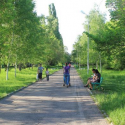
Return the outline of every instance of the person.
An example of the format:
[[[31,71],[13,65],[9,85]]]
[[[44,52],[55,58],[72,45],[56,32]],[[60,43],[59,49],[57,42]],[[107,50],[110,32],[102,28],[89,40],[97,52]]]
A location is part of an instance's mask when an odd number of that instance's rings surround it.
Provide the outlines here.
[[[90,76],[93,76],[87,79],[90,80],[91,80],[95,78],[95,70],[97,69],[92,69],[93,75]]]
[[[91,79],[89,79],[87,83],[87,85],[91,86],[90,87],[89,89],[92,90],[93,88],[92,89],[92,84],[90,83],[96,82],[100,82],[101,75],[97,69],[95,71],[95,75],[94,79],[89,80]]]
[[[63,69],[64,79],[64,83],[65,82],[63,85],[64,87],[65,85],[65,83],[66,83],[68,89],[69,84],[69,72],[70,66],[69,68],[68,63],[66,63],[64,68]],[[66,82],[65,81],[66,79],[65,80],[66,76],[68,80],[68,83]]]
[[[87,79],[87,84],[83,87],[88,87],[89,83],[88,85],[88,80],[94,80],[95,78],[95,72],[96,74],[95,70],[97,69],[92,69],[93,74],[92,77],[91,77]]]
[[[42,80],[42,71],[45,69],[41,66],[43,65],[41,63],[40,66],[38,68],[38,79]]]
[[[46,69],[46,76],[48,82],[49,80],[49,72],[47,67]]]

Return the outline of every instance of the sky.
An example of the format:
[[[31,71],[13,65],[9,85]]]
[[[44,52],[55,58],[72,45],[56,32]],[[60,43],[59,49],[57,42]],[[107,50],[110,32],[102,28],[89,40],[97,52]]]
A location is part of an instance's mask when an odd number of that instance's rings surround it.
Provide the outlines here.
[[[36,4],[35,12],[36,11],[38,16],[43,15],[48,16],[49,14],[48,8],[49,4],[54,3],[56,8],[58,20],[59,20],[59,30],[63,38],[63,42],[65,47],[66,45],[70,54],[73,49],[73,45],[77,40],[78,35],[81,35],[84,30],[83,25],[83,24],[85,21],[85,15],[81,13],[81,10],[85,12],[87,15],[93,9],[95,4],[97,4],[99,6],[99,10],[103,13],[106,13],[107,17],[107,20],[109,20],[109,14],[108,10],[105,6],[105,1],[107,0],[34,0],[34,1]]]

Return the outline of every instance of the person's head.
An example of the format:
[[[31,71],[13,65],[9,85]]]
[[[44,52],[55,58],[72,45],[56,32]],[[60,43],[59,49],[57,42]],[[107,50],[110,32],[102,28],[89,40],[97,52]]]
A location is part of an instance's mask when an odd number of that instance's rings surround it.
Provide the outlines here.
[[[96,74],[100,72],[96,69],[95,72]]]
[[[95,73],[95,70],[97,69],[92,69],[92,72]]]
[[[65,63],[65,66],[69,65],[67,64],[69,63]]]
[[[43,64],[40,64],[40,68],[42,65]]]
[[[46,68],[46,71],[48,71],[48,68]]]

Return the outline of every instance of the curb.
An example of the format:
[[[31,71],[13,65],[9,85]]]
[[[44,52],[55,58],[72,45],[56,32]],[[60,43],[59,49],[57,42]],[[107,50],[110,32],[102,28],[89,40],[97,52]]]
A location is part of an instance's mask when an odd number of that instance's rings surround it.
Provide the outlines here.
[[[7,98],[18,92],[23,90],[28,87],[36,83],[37,82],[34,82],[26,86],[12,92],[7,94],[5,97],[0,98],[0,100]]]
[[[114,125],[111,121],[111,120],[107,114],[104,110],[100,110],[101,112],[108,121],[110,125]],[[100,107],[100,106],[97,101],[95,97],[94,96],[93,92],[91,91],[87,88],[88,93],[89,92],[97,106]],[[100,108],[99,107],[99,109],[100,109]]]
[[[94,101],[103,115],[107,120],[108,121],[110,125],[114,125],[111,121],[111,120],[104,110],[102,110],[99,108],[100,106],[97,101],[95,97],[94,96],[93,92],[91,91],[89,91],[91,90],[87,88],[87,90],[92,97]],[[84,86],[84,82],[79,73],[77,72],[78,73],[83,84]]]
[[[93,95],[92,91],[89,91],[91,90],[87,88],[87,91],[91,94],[89,95]]]

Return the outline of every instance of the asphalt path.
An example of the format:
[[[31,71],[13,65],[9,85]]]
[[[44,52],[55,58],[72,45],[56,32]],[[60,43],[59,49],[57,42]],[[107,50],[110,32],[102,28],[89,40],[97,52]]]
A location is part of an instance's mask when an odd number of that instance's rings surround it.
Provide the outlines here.
[[[59,71],[50,76],[50,82],[45,79],[41,81],[37,82],[26,88],[10,96],[5,98],[0,101],[0,125],[108,125],[107,121],[106,120],[101,113],[97,106],[94,102],[86,88],[83,87],[83,84],[78,74],[74,68],[71,68],[71,84],[72,86],[68,88],[62,86],[63,84],[63,79],[62,70]]]

